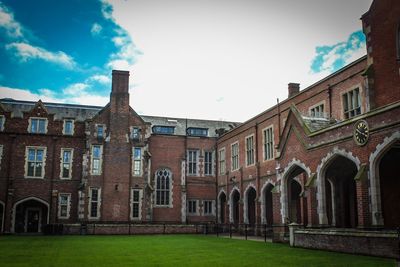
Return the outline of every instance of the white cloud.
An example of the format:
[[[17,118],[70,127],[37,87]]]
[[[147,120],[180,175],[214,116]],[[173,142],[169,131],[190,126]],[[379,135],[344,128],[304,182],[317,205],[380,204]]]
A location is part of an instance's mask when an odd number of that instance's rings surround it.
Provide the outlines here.
[[[103,28],[102,27],[100,24],[96,23],[95,22],[92,26],[91,30],[91,34],[94,36],[98,36],[101,32]]]
[[[15,21],[13,13],[6,7],[0,2],[0,28],[4,28],[5,29],[8,36],[14,38],[22,38],[23,36],[22,29],[23,29],[20,23],[16,21]]]
[[[87,85],[89,84],[81,83],[75,83],[70,85],[63,90],[63,93],[67,95],[73,96],[86,94],[85,91],[89,86]]]
[[[110,77],[105,75],[95,75],[91,76],[88,80],[90,82],[92,81],[97,82],[101,84],[109,84],[111,81]]]
[[[40,59],[49,62],[64,66],[69,69],[71,69],[76,66],[76,64],[73,58],[62,51],[54,52],[47,51],[46,49],[40,47],[32,46],[31,44],[20,42],[14,42],[6,45],[6,49],[14,52],[14,55],[24,62],[33,59]]]
[[[29,91],[29,90],[17,88],[12,88],[8,87],[0,86],[0,98],[12,98],[18,100],[38,101],[40,99],[45,102],[61,102],[61,100],[50,96],[47,96],[43,94],[36,94]],[[46,90],[48,89],[44,89],[42,90]],[[44,92],[46,91],[41,91]]]

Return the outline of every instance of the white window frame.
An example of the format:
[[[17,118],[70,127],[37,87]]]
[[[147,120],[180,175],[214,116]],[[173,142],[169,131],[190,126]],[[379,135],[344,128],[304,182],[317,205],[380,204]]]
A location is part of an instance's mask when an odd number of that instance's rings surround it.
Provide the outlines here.
[[[89,187],[89,201],[88,206],[89,204],[88,211],[88,218],[91,220],[96,219],[94,220],[100,219],[101,213],[101,209],[100,211],[101,205],[101,188],[97,187]],[[91,211],[93,202],[92,199],[92,191],[93,189],[97,189],[98,194],[98,198],[96,203],[97,207],[97,216],[91,216]]]
[[[103,145],[92,145],[91,148],[91,166],[90,171],[91,175],[101,175],[102,173],[103,149]],[[94,149],[96,146],[100,147],[100,157],[98,158],[94,158]],[[97,160],[95,159],[99,159],[98,170],[95,171],[94,166],[94,160]]]
[[[67,180],[73,179],[72,178],[72,173],[73,159],[73,155],[74,149],[70,148],[61,148],[60,161],[60,179]],[[70,164],[69,173],[68,177],[64,177],[63,174],[63,165],[66,164]],[[64,152],[66,152],[68,151],[71,153],[70,157],[70,161],[69,163],[65,163],[64,160]]]
[[[48,130],[48,119],[43,117],[30,117],[29,119],[28,130],[27,128],[28,133],[37,134],[47,134]],[[44,128],[44,132],[36,132],[32,131],[32,120],[43,120],[45,121]],[[39,121],[37,125],[38,129],[37,130],[39,129]]]
[[[313,118],[325,118],[326,110],[326,101],[324,100],[319,102],[314,105],[310,106],[308,110],[309,116]],[[313,111],[314,111],[314,115],[316,110],[320,110],[322,105],[322,112],[319,111],[318,114],[321,116],[312,116]]]
[[[74,134],[75,123],[74,119],[64,119],[63,122],[63,135],[73,136]],[[67,122],[71,122],[71,132],[69,133],[66,132],[66,128]]]
[[[204,151],[204,159],[203,164],[204,176],[213,176],[214,174],[214,159],[215,155],[214,151],[212,151],[206,150],[208,151]],[[206,159],[207,158],[206,155],[208,152],[212,160],[207,162]],[[207,168],[208,169],[208,165],[211,171],[210,173],[206,173]]]
[[[34,179],[43,179],[45,175],[46,159],[47,151],[47,147],[37,146],[26,146],[25,155],[25,169],[24,176],[25,178]],[[42,167],[41,176],[28,176],[28,163],[29,163],[28,159],[29,155],[29,151],[30,149],[34,149],[35,151],[39,150],[43,150],[43,156]],[[36,153],[38,152],[35,152],[35,156],[36,158]],[[36,160],[33,162],[37,162]]]
[[[269,126],[265,128],[262,130],[263,148],[263,161],[269,161],[274,160],[275,150],[274,145],[274,129],[273,125],[269,125]],[[265,132],[270,130],[271,132],[271,142],[267,142],[270,143],[271,143],[271,154],[269,158],[266,157],[266,136]]]
[[[235,171],[240,169],[239,150],[239,142],[237,141],[231,144],[231,171]],[[237,153],[238,154],[234,155],[234,151],[233,147],[236,146],[237,144]],[[235,158],[237,158],[237,166],[234,166]]]
[[[0,132],[4,131],[5,127],[4,128],[5,124],[6,118],[4,115],[0,115],[0,120],[1,118],[0,123]]]
[[[203,208],[203,215],[206,216],[215,216],[215,200],[203,200],[202,206]],[[206,212],[206,203],[211,203],[211,210],[210,212]]]
[[[359,84],[357,85],[350,88],[352,89],[347,90],[341,94],[341,99],[342,105],[341,103],[342,109],[342,115],[345,120],[353,118],[362,114],[363,114],[362,96],[362,92],[363,92],[361,84]],[[353,111],[357,109],[355,108],[351,109],[353,110],[349,110],[346,112],[345,110],[344,99],[346,94],[346,98],[348,99],[347,95],[351,92],[353,92],[358,89],[358,94],[359,92],[358,98],[360,113],[352,116],[348,116],[346,119],[346,113],[349,113],[350,115],[351,111]]]
[[[187,152],[187,175],[190,176],[198,176],[199,172],[199,161],[200,151],[197,149],[188,149]],[[193,172],[193,168],[192,167],[192,172],[190,172],[190,168],[191,164],[195,166],[195,172]],[[193,155],[191,158],[191,153],[194,153],[196,158],[194,159],[196,160],[191,160],[192,157],[193,159]]]
[[[255,152],[256,154],[255,148],[255,144],[254,140],[255,140],[254,134],[252,134],[245,137],[245,147],[246,151],[245,155],[246,167],[247,167],[255,165]],[[249,151],[252,155],[252,161],[249,165],[249,159],[248,157]],[[252,146],[250,150],[249,149],[248,144],[248,140],[249,140],[252,139]]]
[[[71,199],[71,193],[59,193],[58,200],[58,218],[61,219],[69,219],[70,217]],[[61,211],[61,209],[63,205],[66,205],[67,207],[67,212],[66,216],[62,216]],[[61,202],[61,198],[62,196],[66,196],[67,198],[67,202],[66,204],[62,204]]]
[[[133,188],[131,189],[130,206],[130,219],[133,220],[141,220],[142,218],[142,207],[143,189]],[[138,205],[138,216],[136,217],[134,217],[133,210],[134,205]],[[138,201],[134,201],[134,192],[138,192],[139,194],[139,199]]]
[[[132,126],[131,128],[130,126],[130,137],[133,141],[134,140],[140,141],[141,139],[141,128],[136,126]],[[134,133],[136,129],[137,131],[137,138],[134,138]]]
[[[226,151],[224,146],[223,148],[219,149],[218,152],[218,162],[219,174],[221,175],[225,175],[226,171]],[[222,156],[223,154],[223,159],[222,159],[221,155]]]
[[[198,216],[200,215],[199,208],[200,208],[199,205],[199,200],[195,199],[189,199],[187,202],[187,211],[188,215],[194,216]],[[191,204],[194,203],[195,205],[195,212],[191,211]]]
[[[138,177],[142,176],[143,173],[142,168],[143,170],[143,148],[141,147],[133,147],[132,152],[132,176]],[[140,150],[140,159],[136,159],[135,156],[135,151],[136,149]],[[139,173],[136,173],[136,168],[135,170],[136,165],[134,164],[137,162],[139,162]]]
[[[173,206],[173,202],[172,204],[173,198],[173,176],[172,171],[167,168],[160,168],[162,169],[158,169],[155,173],[155,185],[154,202],[155,204],[154,205],[155,207],[166,208],[172,208]],[[158,190],[157,176],[158,172],[163,171],[165,170],[169,172],[169,188],[168,193],[169,197],[167,198],[169,203],[165,204],[158,204],[157,201],[157,192],[159,189]],[[160,193],[161,191],[162,190],[165,192],[167,192],[167,190],[163,189],[160,189]]]
[[[105,139],[106,137],[106,125],[104,124],[95,124],[95,131],[94,136],[97,138]],[[102,127],[103,129],[102,136],[100,136],[98,135],[98,131],[99,127]]]

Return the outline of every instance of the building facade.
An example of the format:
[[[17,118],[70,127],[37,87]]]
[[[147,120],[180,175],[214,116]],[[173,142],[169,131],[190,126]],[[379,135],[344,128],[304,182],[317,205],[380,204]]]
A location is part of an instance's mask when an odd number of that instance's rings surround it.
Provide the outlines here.
[[[129,72],[113,70],[110,103],[104,107],[34,102],[2,98],[0,106],[0,225],[2,233],[40,232],[43,224],[73,224],[87,222],[121,223],[168,222],[180,223],[201,222],[264,224],[273,227],[275,240],[283,240],[289,224],[295,222],[306,227],[359,228],[394,228],[400,226],[400,213],[396,204],[400,201],[400,180],[398,176],[400,156],[400,5],[396,0],[373,1],[369,11],[362,16],[364,32],[367,38],[367,55],[301,91],[298,83],[289,83],[287,99],[243,123],[144,116],[138,115],[129,105]]]

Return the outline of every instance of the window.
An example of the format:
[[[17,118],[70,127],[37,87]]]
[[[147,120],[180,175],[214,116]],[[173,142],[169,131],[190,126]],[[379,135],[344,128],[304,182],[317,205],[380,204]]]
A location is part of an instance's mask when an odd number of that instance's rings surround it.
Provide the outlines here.
[[[161,206],[170,206],[171,202],[170,196],[170,192],[172,183],[171,178],[171,172],[167,169],[161,169],[156,172],[156,205]]]
[[[223,175],[226,173],[226,169],[225,152],[225,148],[219,150],[218,161],[219,173]]]
[[[344,116],[345,119],[348,119],[360,114],[361,114],[361,105],[359,88],[350,91],[342,95],[343,98]]]
[[[188,150],[188,175],[197,175],[198,156],[198,150]]]
[[[58,211],[58,218],[63,219],[68,219],[70,216],[70,206],[71,194],[67,194],[61,193],[59,194]]]
[[[142,148],[136,147],[134,147],[133,150],[133,175],[136,176],[140,176],[142,173]]]
[[[203,203],[203,211],[204,215],[213,215],[214,211],[213,213],[213,205],[214,201],[210,200],[204,200]]]
[[[46,148],[44,147],[27,147],[26,154],[26,170],[25,177],[32,178],[43,178],[44,176],[44,169],[46,153]]]
[[[197,202],[199,201],[195,200],[189,200],[188,203],[188,213],[191,214],[197,214],[197,205],[198,207]]]
[[[0,115],[0,131],[4,131],[5,120],[5,116],[4,115]]]
[[[100,208],[101,190],[98,188],[89,188],[89,218],[94,219],[96,219],[100,218]]]
[[[246,165],[248,166],[253,165],[255,161],[254,156],[254,136],[250,136],[246,138]]]
[[[65,148],[61,149],[61,167],[60,178],[63,179],[71,179],[72,169],[72,165],[73,149],[63,149]]]
[[[237,141],[236,143],[232,144],[231,147],[231,159],[232,165],[231,167],[232,171],[239,169],[239,145]]]
[[[141,132],[140,128],[136,127],[132,127],[131,134],[131,139],[138,141],[139,141],[141,136]]]
[[[208,135],[208,129],[206,128],[193,128],[191,127],[187,129],[187,134],[191,136],[202,136],[207,137]]]
[[[205,151],[204,156],[204,174],[207,175],[213,175],[213,152],[209,151]]]
[[[38,133],[43,134],[47,132],[47,119],[45,118],[30,118],[28,132],[33,133]]]
[[[274,148],[273,147],[273,127],[266,128],[268,129],[263,130],[264,152],[264,160],[268,160],[273,159],[274,156],[273,155]]]
[[[132,208],[131,215],[131,219],[134,220],[140,220],[141,218],[142,194],[142,190],[140,189],[132,189],[131,192],[131,210]]]
[[[74,120],[70,119],[68,119],[64,120],[63,134],[66,135],[73,135],[74,133]]]
[[[97,138],[101,139],[104,138],[105,133],[103,132],[105,132],[104,127],[105,129],[104,125],[100,124],[98,124],[97,126],[96,124],[97,132]]]
[[[310,116],[316,118],[314,117],[319,118],[323,118],[325,117],[324,110],[324,104],[320,104],[320,105],[314,107],[310,109]]]
[[[152,129],[153,133],[158,134],[172,134],[170,135],[174,134],[175,127],[173,126],[154,126]]]
[[[92,148],[92,155],[91,170],[91,174],[94,175],[99,175],[101,174],[102,164],[102,146],[100,145],[93,145]]]

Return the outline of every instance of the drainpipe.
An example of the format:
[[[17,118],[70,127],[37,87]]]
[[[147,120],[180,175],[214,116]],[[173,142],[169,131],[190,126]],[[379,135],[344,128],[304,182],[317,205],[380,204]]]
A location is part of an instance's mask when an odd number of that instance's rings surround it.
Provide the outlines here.
[[[5,222],[7,219],[7,215],[6,217],[7,212],[10,213],[11,209],[8,209],[8,206],[9,198],[11,203],[11,198],[12,196],[9,191],[10,189],[10,185],[12,182],[12,180],[10,178],[12,166],[12,160],[14,148],[15,141],[17,136],[15,135],[10,135],[11,139],[11,143],[9,149],[9,154],[7,167],[6,182],[6,188],[5,195],[6,193],[4,209],[3,213],[5,214],[3,223],[3,231],[5,228]],[[0,233],[1,231],[2,229],[0,229]],[[12,225],[9,226],[12,227]],[[11,225],[11,220],[10,223]]]
[[[280,138],[281,132],[281,127],[280,112],[280,105],[279,98],[277,98],[277,111],[278,115],[277,113],[278,117],[278,135]]]
[[[329,109],[329,119],[333,118],[332,117],[332,88],[330,84],[328,84],[328,93]]]
[[[55,176],[54,178],[55,168],[55,153],[56,147],[57,137],[53,137],[52,156],[52,163],[53,161],[52,167],[50,179],[50,193],[49,212],[48,211],[49,216],[53,219],[48,218],[48,221],[51,223],[55,221],[53,216],[53,192],[54,182]],[[54,218],[57,218],[57,213],[55,215],[56,217]],[[56,208],[57,209],[57,205]],[[59,211],[55,211],[57,212]]]

